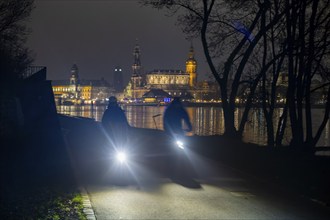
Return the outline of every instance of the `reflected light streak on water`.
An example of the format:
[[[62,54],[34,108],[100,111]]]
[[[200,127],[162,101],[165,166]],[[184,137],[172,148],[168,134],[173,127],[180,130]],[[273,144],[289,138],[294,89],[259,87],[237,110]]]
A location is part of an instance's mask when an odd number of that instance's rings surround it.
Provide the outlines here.
[[[219,107],[186,107],[187,111],[193,126],[193,133],[197,135],[221,135],[224,131],[223,109]],[[162,119],[165,108],[164,106],[123,106],[124,111],[131,126],[136,127],[156,129],[163,129]],[[261,109],[251,109],[249,120],[245,127],[244,137],[244,141],[255,143],[262,145],[266,144],[266,123]],[[92,109],[91,106],[86,105],[84,106],[57,106],[58,113],[74,116],[92,118],[100,122],[106,107],[107,106],[94,106]],[[315,133],[323,117],[324,111],[323,109],[313,109],[313,120],[314,126],[313,130]],[[320,146],[330,146],[330,124],[328,122],[321,138],[318,144]],[[235,112],[236,119],[235,122],[235,126],[239,126],[238,125],[243,113],[243,109],[237,108]],[[275,109],[274,124],[277,125],[279,117],[283,110],[284,109]],[[290,136],[290,129],[286,129],[286,137]],[[289,138],[284,138],[284,144],[288,144]],[[152,117],[159,114],[161,116]]]

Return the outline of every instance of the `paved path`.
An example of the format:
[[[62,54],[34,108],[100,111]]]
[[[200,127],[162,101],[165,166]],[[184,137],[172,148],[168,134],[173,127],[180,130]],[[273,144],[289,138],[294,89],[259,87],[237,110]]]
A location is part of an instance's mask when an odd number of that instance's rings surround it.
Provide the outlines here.
[[[111,183],[110,179],[109,182],[101,184],[92,184],[87,186],[90,197],[97,219],[282,219],[329,219],[330,215],[329,209],[307,199],[285,192],[270,184],[259,180],[221,164],[213,162],[194,154],[193,158],[198,166],[197,175],[193,178],[184,178],[174,180],[163,175],[156,174],[143,168],[138,169],[135,183],[131,182],[127,185],[122,186]]]
[[[71,130],[67,137],[70,150],[74,160],[77,174],[84,183],[89,194],[92,206],[98,220],[115,219],[282,219],[314,219],[330,219],[330,209],[326,207],[295,194],[286,191],[273,184],[250,176],[218,162],[211,161],[193,152],[187,153],[193,164],[195,172],[189,176],[179,174],[179,178],[171,178],[169,171],[163,168],[173,164],[170,162],[164,165],[142,167],[137,164],[130,167],[135,180],[123,185],[118,185],[118,167],[112,167],[109,161],[110,151],[108,140],[104,138],[95,123],[91,121],[90,125],[81,124],[72,129],[69,125],[67,130]],[[143,150],[145,146],[152,145],[150,149],[155,149],[155,144],[162,142],[161,135],[157,136],[159,132],[149,131],[145,135],[141,134],[129,137],[135,149]],[[180,173],[185,175],[189,169]],[[152,172],[149,168],[154,168]]]

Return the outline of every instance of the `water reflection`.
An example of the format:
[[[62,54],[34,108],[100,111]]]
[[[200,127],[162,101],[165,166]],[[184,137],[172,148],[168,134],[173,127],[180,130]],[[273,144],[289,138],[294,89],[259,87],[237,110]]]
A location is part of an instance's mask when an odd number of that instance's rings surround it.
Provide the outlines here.
[[[216,135],[223,134],[224,130],[223,111],[221,107],[188,107],[187,110],[193,126],[193,133],[199,135]],[[144,128],[163,129],[162,119],[162,115],[165,109],[165,106],[123,106],[128,120],[131,126]],[[249,120],[245,127],[244,137],[244,141],[264,145],[266,144],[266,122],[261,109],[251,109]],[[92,118],[100,122],[106,107],[107,106],[89,106],[57,106],[58,113],[74,116]],[[323,118],[324,113],[324,109],[313,109],[313,122],[314,124],[313,131],[316,132],[320,123]],[[326,127],[318,144],[320,146],[330,146],[330,126],[328,122]],[[237,108],[235,112],[236,119],[235,126],[239,126],[238,125],[243,113],[243,109]],[[274,113],[274,122],[277,126],[278,118],[284,109],[276,109]],[[290,137],[290,129],[286,129],[286,137]],[[284,144],[288,143],[289,139],[285,137]]]

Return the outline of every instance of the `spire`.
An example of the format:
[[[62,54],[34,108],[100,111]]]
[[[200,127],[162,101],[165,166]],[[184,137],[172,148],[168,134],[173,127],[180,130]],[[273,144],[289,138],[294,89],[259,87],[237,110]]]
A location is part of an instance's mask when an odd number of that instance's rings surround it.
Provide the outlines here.
[[[190,75],[189,79],[189,83],[190,87],[194,88],[197,84],[197,71],[196,73],[197,67],[197,63],[194,57],[194,50],[193,45],[191,40],[191,44],[188,55],[188,59],[186,61],[186,72]]]
[[[141,67],[141,63],[140,58],[141,54],[140,53],[140,48],[137,42],[137,38],[136,40],[136,44],[133,51],[134,62],[132,66],[133,74],[132,72],[131,80],[133,92],[132,97],[135,98],[137,97],[137,94],[134,90],[141,87],[142,85]]]
[[[132,66],[133,74],[139,75],[140,73],[141,65],[140,56],[141,56],[140,52],[140,48],[137,42],[137,38],[136,40],[136,44],[133,51],[134,62]]]
[[[71,85],[76,84],[79,82],[79,73],[78,75],[79,71],[78,68],[76,64],[74,64],[71,69],[70,83]]]
[[[191,44],[188,57],[190,58],[188,59],[193,59],[194,61],[194,50],[192,41],[191,40]]]
[[[71,74],[75,74],[78,75],[78,68],[76,64],[74,64],[71,69]]]

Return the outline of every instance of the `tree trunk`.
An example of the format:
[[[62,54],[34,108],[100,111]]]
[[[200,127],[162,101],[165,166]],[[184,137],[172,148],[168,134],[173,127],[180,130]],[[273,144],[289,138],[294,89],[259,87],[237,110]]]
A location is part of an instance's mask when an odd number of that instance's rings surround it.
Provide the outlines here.
[[[323,120],[313,140],[311,144],[312,147],[316,146],[317,142],[318,142],[325,127],[328,122],[329,118],[330,110],[330,88],[329,86],[327,94],[327,98],[326,107]]]
[[[312,68],[313,64],[315,48],[315,27],[314,23],[318,6],[319,0],[315,0],[313,1],[312,10],[312,14],[310,19],[309,28],[310,28],[309,35],[309,41],[308,39],[309,44],[308,46],[307,63],[305,72],[306,80],[306,93],[305,97],[306,103],[305,107],[306,121],[306,137],[305,146],[308,148],[312,148],[315,146],[313,142],[312,118],[311,107],[311,94],[310,90],[311,86]],[[307,149],[305,150],[309,150],[311,149]]]
[[[294,147],[301,146],[302,142],[301,141],[300,133],[298,128],[298,124],[296,112],[296,98],[295,94],[296,88],[296,78],[294,68],[294,58],[295,34],[297,18],[296,10],[298,10],[294,6],[294,1],[292,2],[286,0],[286,27],[287,31],[288,63],[288,74],[289,78],[288,85],[288,93],[287,99],[290,119],[291,125],[292,137],[290,145]]]
[[[280,116],[277,129],[275,142],[275,146],[282,146],[282,142],[283,140],[286,127],[287,122],[288,104],[286,103],[284,108],[283,111],[282,115]]]

